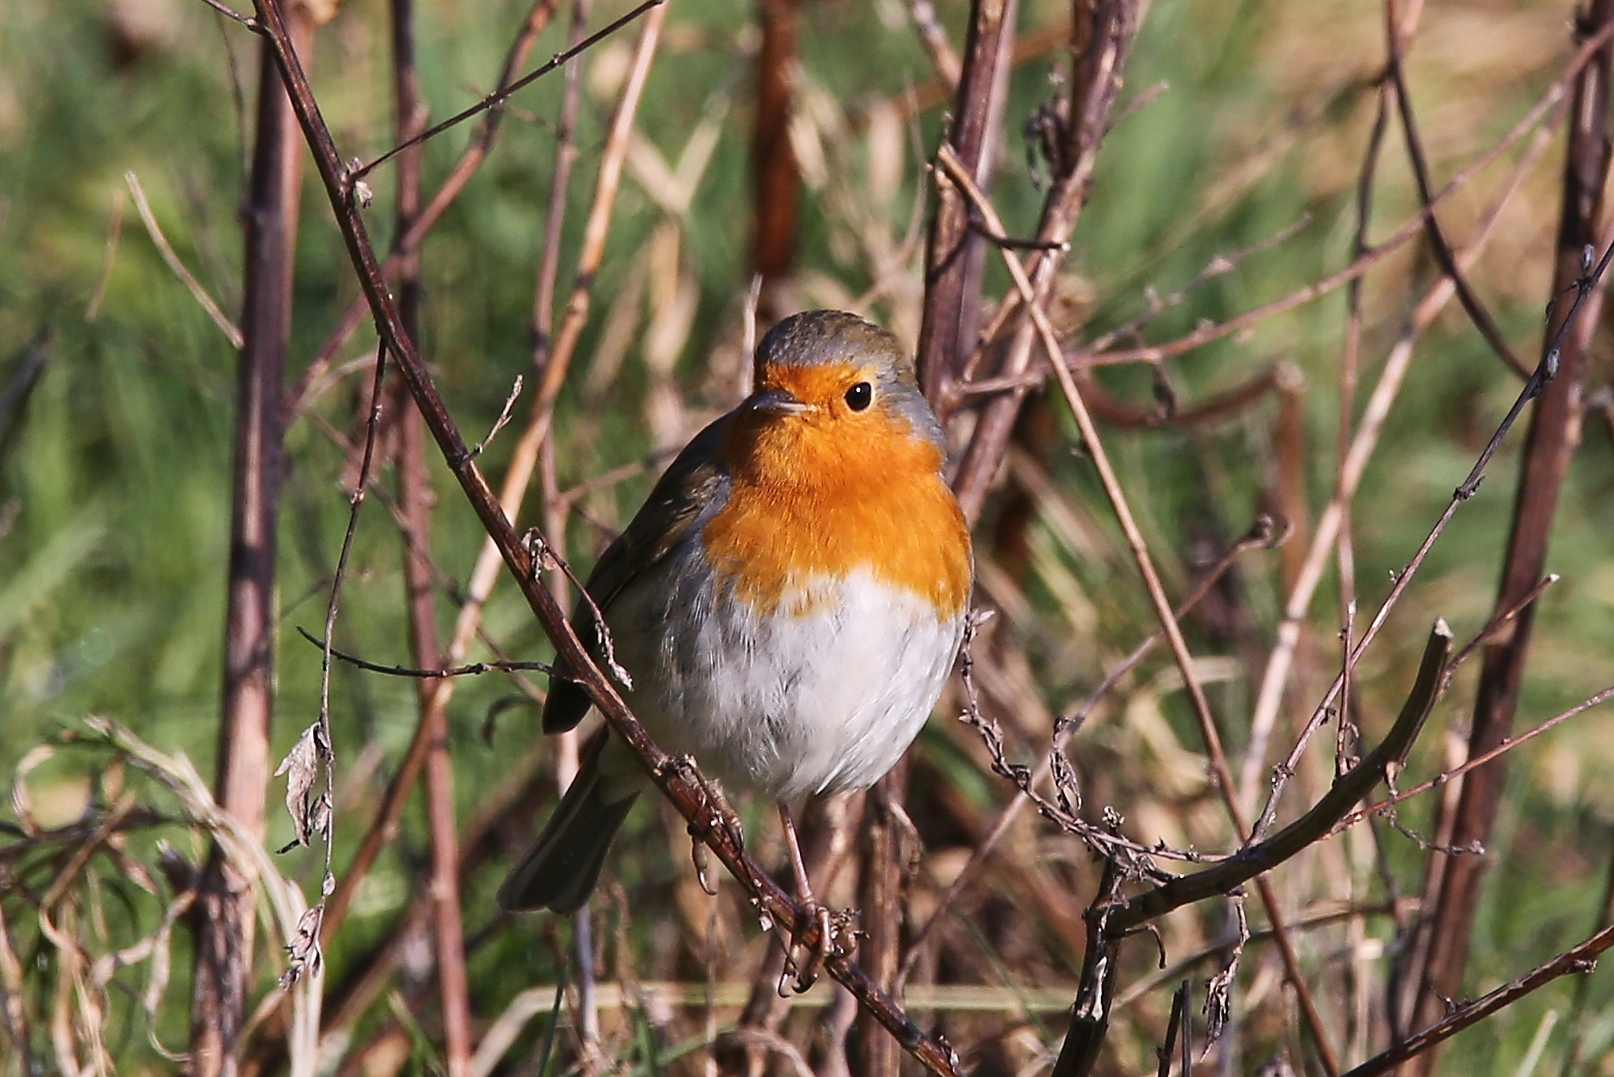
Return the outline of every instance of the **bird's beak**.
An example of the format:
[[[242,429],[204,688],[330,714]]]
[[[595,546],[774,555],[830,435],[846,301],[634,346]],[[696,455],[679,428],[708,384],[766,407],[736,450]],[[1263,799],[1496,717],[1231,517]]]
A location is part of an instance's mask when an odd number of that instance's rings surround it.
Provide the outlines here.
[[[815,410],[813,406],[799,401],[787,390],[775,388],[756,393],[751,398],[749,407],[753,410],[778,415],[799,415]]]

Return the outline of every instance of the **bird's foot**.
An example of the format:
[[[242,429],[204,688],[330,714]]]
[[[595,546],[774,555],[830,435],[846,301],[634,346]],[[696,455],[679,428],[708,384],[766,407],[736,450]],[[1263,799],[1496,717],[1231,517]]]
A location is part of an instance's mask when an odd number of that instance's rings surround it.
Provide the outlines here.
[[[780,940],[785,948],[785,962],[777,988],[780,997],[788,997],[787,986],[797,994],[811,989],[828,957],[847,955],[851,948],[840,940],[850,940],[852,933],[850,929],[851,914],[833,912],[814,897],[791,811],[782,801],[779,806],[780,818],[800,906],[798,918],[788,928],[788,935]]]
[[[785,963],[777,987],[778,995],[783,998],[808,991],[816,982],[828,958],[848,956],[852,951],[855,932],[850,928],[855,914],[847,910],[837,912],[810,898],[802,907],[801,917],[781,941],[785,948]]]

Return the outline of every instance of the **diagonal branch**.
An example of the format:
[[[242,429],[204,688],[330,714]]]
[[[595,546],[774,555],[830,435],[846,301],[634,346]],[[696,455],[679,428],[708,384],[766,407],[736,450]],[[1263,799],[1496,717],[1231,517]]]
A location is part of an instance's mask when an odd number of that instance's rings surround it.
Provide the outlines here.
[[[1408,154],[1424,213],[1425,232],[1442,271],[1451,282],[1462,307],[1494,352],[1520,377],[1529,377],[1530,369],[1512,350],[1486,308],[1474,293],[1433,210],[1433,195],[1425,149],[1416,124],[1404,72],[1402,39],[1396,25],[1396,7],[1393,1],[1386,4],[1387,48],[1386,77],[1390,80]]]
[[[1228,892],[1261,873],[1272,869],[1329,834],[1339,820],[1394,768],[1402,765],[1434,704],[1443,672],[1450,655],[1452,632],[1442,618],[1432,628],[1415,684],[1393,726],[1379,746],[1332,786],[1312,809],[1265,841],[1244,847],[1234,856],[1200,872],[1181,877],[1129,900],[1109,914],[1112,930],[1122,933],[1181,906]]]

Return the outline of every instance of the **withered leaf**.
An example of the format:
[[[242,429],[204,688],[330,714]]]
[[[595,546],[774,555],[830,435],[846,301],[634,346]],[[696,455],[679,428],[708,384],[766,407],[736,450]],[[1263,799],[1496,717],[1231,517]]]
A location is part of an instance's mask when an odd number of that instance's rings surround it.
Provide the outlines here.
[[[319,941],[319,934],[326,906],[323,900],[305,911],[299,919],[295,936],[286,944],[285,949],[290,959],[287,969],[280,978],[279,985],[284,990],[294,986],[303,975],[317,973],[322,964],[323,956]]]
[[[328,803],[323,810],[311,795],[317,776],[320,759],[325,753],[321,751],[319,724],[315,723],[303,731],[296,743],[275,772],[276,778],[285,775],[287,779],[285,803],[296,829],[296,845],[308,845],[314,833],[324,833],[329,821]]]

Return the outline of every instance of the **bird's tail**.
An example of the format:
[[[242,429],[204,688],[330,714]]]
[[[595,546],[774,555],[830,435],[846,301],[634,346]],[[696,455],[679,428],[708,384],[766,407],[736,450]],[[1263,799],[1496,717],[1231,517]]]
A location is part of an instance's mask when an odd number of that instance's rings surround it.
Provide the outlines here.
[[[578,773],[534,844],[498,890],[497,903],[504,911],[522,911],[546,908],[565,915],[575,911],[585,903],[597,885],[610,844],[637,798],[636,792],[614,801],[606,799],[600,764],[609,731],[603,729],[585,748]]]

